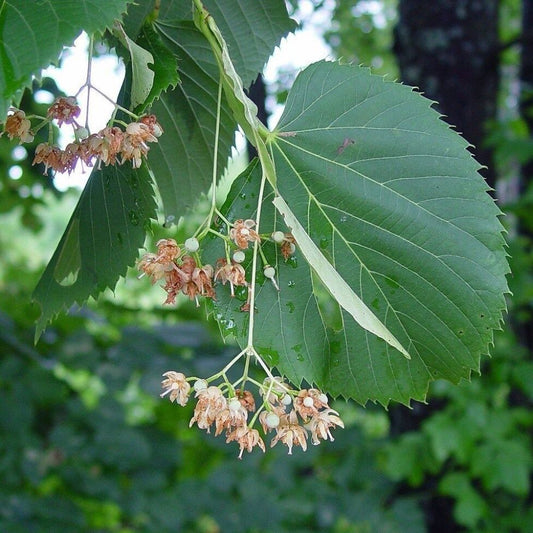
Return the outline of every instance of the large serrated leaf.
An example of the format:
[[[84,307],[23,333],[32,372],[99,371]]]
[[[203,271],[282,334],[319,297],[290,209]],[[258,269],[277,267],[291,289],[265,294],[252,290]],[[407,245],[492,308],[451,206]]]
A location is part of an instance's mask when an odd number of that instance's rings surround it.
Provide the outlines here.
[[[95,297],[107,287],[114,287],[119,277],[125,274],[127,266],[133,264],[144,241],[149,219],[154,217],[156,208],[151,180],[144,165],[139,169],[134,170],[128,162],[122,166],[106,167],[93,171],[61,240],[34,292],[33,299],[41,306],[41,315],[37,322],[36,333],[37,339],[50,320],[61,311],[67,309],[74,303],[82,304],[91,296]]]
[[[429,381],[441,377],[456,382],[479,368],[480,354],[485,354],[500,323],[505,305],[507,263],[498,211],[477,171],[479,167],[467,150],[467,143],[444,123],[425,98],[405,86],[388,82],[359,67],[320,62],[301,72],[289,96],[283,116],[270,144],[275,164],[279,191],[307,234],[353,290],[410,353],[410,361],[384,341],[361,327],[342,308],[332,314],[317,277],[313,276],[299,249],[289,262],[279,262],[279,294],[269,282],[260,284],[256,302],[257,313],[255,343],[292,380],[307,379],[334,394],[351,397],[363,403],[370,399],[386,404],[391,400],[407,403],[412,399],[424,400]],[[259,174],[237,183],[226,206],[230,219],[254,217]],[[239,311],[239,306],[221,290],[215,313],[244,344],[248,315]],[[260,232],[281,229],[268,204]],[[269,261],[279,260],[269,248],[271,243],[264,245]],[[340,326],[332,330],[333,315],[340,316]]]
[[[42,0],[37,2],[33,0],[5,0],[0,7],[0,30],[2,37],[0,41],[0,61],[2,65],[0,72],[0,117],[4,117],[11,102],[23,88],[29,85],[33,76],[53,62],[57,60],[64,46],[72,43],[83,29],[90,34],[104,31],[124,12],[130,0]]]

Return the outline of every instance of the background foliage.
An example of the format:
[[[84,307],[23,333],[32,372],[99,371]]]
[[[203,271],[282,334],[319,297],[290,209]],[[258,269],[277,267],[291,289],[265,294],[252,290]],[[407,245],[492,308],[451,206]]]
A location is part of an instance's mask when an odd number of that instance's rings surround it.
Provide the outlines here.
[[[511,197],[503,207],[514,216],[508,217],[514,276],[510,281],[514,296],[507,328],[496,337],[492,358],[484,363],[481,377],[457,387],[438,381],[431,388],[428,406],[415,403],[412,410],[396,405],[387,412],[373,406],[364,409],[341,401],[335,405],[347,423],[347,429],[336,433],[336,442],[287,457],[281,448],[236,460],[236,451],[217,439],[186,428],[191,412],[158,400],[160,373],[174,367],[191,374],[210,374],[233,350],[216,342],[215,325],[206,325],[201,315],[189,306],[164,311],[135,283],[134,275],[118,289],[118,298],[107,297],[98,305],[74,310],[54,323],[37,347],[32,346],[37,310],[28,303],[30,294],[77,200],[74,192],[58,193],[49,177],[38,175],[5,138],[0,138],[1,183],[0,350],[0,530],[9,532],[46,531],[128,532],[161,531],[330,531],[342,533],[381,531],[533,531],[531,477],[533,466],[532,443],[533,362],[530,348],[519,333],[531,319],[531,233],[531,227],[530,192],[525,185],[521,197]],[[384,66],[393,59],[389,48],[385,56],[379,43],[391,43],[393,16],[379,28],[363,2],[339,2],[329,39],[339,51],[356,48],[355,57],[383,57]],[[516,164],[531,161],[528,126],[502,92],[502,116],[514,119],[491,124],[490,137],[502,185],[516,178]],[[507,0],[502,7],[502,38],[514,39],[520,27],[518,2]],[[513,66],[503,87],[512,86],[519,57],[510,48],[501,62]],[[11,179],[9,171],[16,164],[24,169],[19,180]],[[348,27],[368,28],[368,32],[343,32]],[[56,94],[54,84],[46,79],[44,87]],[[26,95],[25,106],[39,106]],[[346,39],[361,35],[354,45]]]

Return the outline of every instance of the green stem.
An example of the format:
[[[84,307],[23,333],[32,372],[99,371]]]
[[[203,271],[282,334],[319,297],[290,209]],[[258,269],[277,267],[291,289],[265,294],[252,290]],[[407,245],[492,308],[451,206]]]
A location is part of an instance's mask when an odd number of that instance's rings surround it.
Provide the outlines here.
[[[90,93],[91,87],[91,72],[92,68],[93,48],[93,37],[91,36],[89,41],[88,54],[88,60],[86,80],[85,84],[87,87],[86,110],[85,127],[88,131],[89,127],[88,119],[89,117]]]
[[[221,110],[222,88],[222,78],[220,78],[218,90],[217,101],[216,121],[215,128],[215,136],[214,145],[213,162],[212,185],[212,194],[210,214],[208,226],[211,226],[212,217],[216,209],[216,189],[218,176],[217,171],[218,150],[219,144],[220,120]]]
[[[249,322],[247,348],[249,349],[253,349],[254,326],[255,324],[254,320],[255,316],[255,297],[256,283],[257,261],[258,251],[260,247],[258,241],[255,240],[253,250],[251,279],[249,289],[249,302],[250,306],[249,311]],[[263,171],[257,203],[256,227],[258,232],[260,227],[262,208],[263,198],[266,179],[266,175]],[[259,357],[257,353],[253,350],[256,356]]]

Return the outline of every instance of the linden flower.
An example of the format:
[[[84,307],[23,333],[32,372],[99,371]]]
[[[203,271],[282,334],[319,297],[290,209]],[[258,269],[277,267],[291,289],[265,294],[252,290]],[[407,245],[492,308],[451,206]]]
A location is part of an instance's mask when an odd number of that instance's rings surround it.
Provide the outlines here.
[[[216,415],[215,422],[215,436],[219,435],[225,429],[229,430],[233,427],[245,426],[246,424],[248,413],[241,403],[238,398],[234,397],[228,401],[227,407],[222,410]]]
[[[7,117],[4,129],[8,136],[11,140],[18,137],[22,143],[28,142],[32,142],[34,138],[34,134],[31,130],[31,124],[30,120],[26,118],[24,111],[20,110],[15,110],[12,114]]]
[[[191,388],[190,384],[186,381],[185,374],[173,371],[169,371],[162,374],[166,379],[162,381],[162,385],[163,389],[167,389],[159,396],[163,397],[169,394],[169,398],[171,402],[178,401],[176,402],[182,406],[186,406]]]
[[[235,221],[233,227],[230,231],[229,236],[236,244],[240,249],[248,249],[248,242],[260,241],[260,236],[252,228],[257,224],[251,219],[244,220],[240,219]]]
[[[76,143],[69,143],[61,154],[61,162],[65,170],[70,174],[74,169],[77,163],[80,153],[79,151],[80,145]]]
[[[207,264],[201,268],[197,267],[193,270],[191,277],[192,282],[194,283],[199,293],[204,296],[215,299],[215,293],[212,285],[212,281],[214,273],[214,269],[211,265]]]
[[[174,268],[170,262],[162,262],[159,257],[159,256],[153,253],[147,253],[140,259],[137,265],[138,270],[142,271],[141,278],[144,274],[150,277],[152,284],[167,276],[167,274]]]
[[[283,241],[281,245],[281,253],[285,260],[286,260],[295,252],[296,248],[296,242],[294,236],[290,233],[285,233]]]
[[[170,262],[177,258],[180,253],[180,249],[174,239],[160,239],[156,244],[158,252],[158,256],[162,262]]]
[[[327,396],[317,389],[302,389],[294,399],[294,406],[298,414],[305,420],[316,415],[320,409],[328,407],[328,401]]]
[[[288,388],[284,382],[283,378],[279,376],[275,376],[272,380],[270,377],[265,378],[259,390],[260,394],[265,400],[271,404],[274,404],[280,402],[282,398],[286,395]]]
[[[78,106],[75,98],[71,96],[67,97],[58,97],[55,101],[49,108],[47,114],[48,118],[57,120],[60,128],[63,123],[68,124],[72,124],[79,115],[81,111],[80,107]]]
[[[46,143],[40,143],[35,150],[35,155],[32,164],[33,165],[40,163],[44,163],[45,167],[44,174],[46,174],[49,168],[51,168],[56,171],[62,172],[65,170],[65,166],[63,162],[62,151],[58,147],[50,145]]]
[[[151,131],[151,127],[148,125],[141,122],[128,123],[122,142],[121,155],[122,153],[122,161],[131,160],[133,168],[139,168],[142,163],[142,157],[147,155],[149,148],[146,142],[157,142],[157,138]]]
[[[317,446],[320,442],[320,439],[334,441],[334,439],[329,429],[338,426],[344,429],[344,424],[337,412],[329,408],[318,413],[312,417],[309,423],[305,426],[311,433],[312,443]]]
[[[156,115],[147,115],[140,118],[140,122],[148,127],[149,131],[152,135],[156,137],[160,137],[164,131],[160,124],[157,121]]]
[[[215,386],[210,386],[205,389],[198,390],[196,394],[198,401],[194,411],[194,415],[190,422],[189,427],[191,427],[196,422],[200,429],[206,429],[209,434],[210,430],[210,426],[216,419],[218,413],[227,407],[227,400],[219,388]]]
[[[249,428],[248,426],[240,426],[227,435],[226,442],[236,441],[240,447],[240,452],[238,458],[242,460],[242,455],[245,449],[250,453],[255,446],[258,446],[265,453],[265,445],[259,434],[258,430]]]
[[[240,264],[235,262],[229,263],[224,259],[219,259],[217,262],[217,269],[215,272],[214,277],[215,281],[218,280],[224,285],[228,282],[230,283],[231,295],[233,297],[235,296],[234,291],[234,286],[247,286],[247,283],[245,279],[245,270]]]
[[[292,450],[293,446],[301,446],[303,451],[307,451],[307,433],[304,427],[299,425],[297,419],[296,411],[293,410],[288,416],[283,417],[279,426],[276,427],[276,435],[271,442],[271,447],[275,446],[279,440],[288,447],[288,454],[292,454]]]
[[[116,156],[121,152],[125,134],[119,127],[116,126],[112,127],[105,127],[99,134],[101,138],[101,142],[95,154],[107,165],[114,165],[116,161]]]
[[[255,399],[253,395],[250,391],[237,389],[236,392],[237,397],[244,408],[250,412],[254,412],[256,407],[255,404]]]

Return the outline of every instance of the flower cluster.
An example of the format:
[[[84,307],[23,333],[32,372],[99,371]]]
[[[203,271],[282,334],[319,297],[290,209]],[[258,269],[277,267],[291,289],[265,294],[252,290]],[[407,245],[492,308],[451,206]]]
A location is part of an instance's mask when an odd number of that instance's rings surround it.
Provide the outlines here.
[[[327,396],[317,389],[292,390],[280,377],[269,376],[258,387],[262,402],[257,410],[254,396],[250,391],[237,389],[227,381],[218,386],[208,384],[220,374],[208,379],[187,378],[183,373],[172,371],[164,373],[162,398],[168,394],[171,401],[175,401],[182,406],[186,405],[192,392],[197,400],[190,426],[195,424],[209,433],[213,426],[215,436],[225,433],[227,443],[234,441],[239,445],[241,459],[244,450],[251,452],[254,447],[258,447],[265,453],[265,443],[258,430],[253,427],[258,418],[265,435],[269,433],[275,433],[270,443],[272,448],[279,442],[286,445],[290,455],[294,446],[300,446],[305,452],[310,433],[312,444],[317,445],[323,440],[334,440],[331,431],[337,426],[343,428],[344,424],[336,411],[329,407]],[[254,412],[250,423],[247,417]],[[191,389],[190,381],[195,381]]]
[[[279,231],[273,232],[268,239],[268,234],[262,236],[255,231],[256,222],[251,219],[238,219],[232,224],[227,220],[228,230],[227,236],[214,231],[212,232],[224,240],[226,256],[218,259],[214,267],[209,264],[199,267],[199,256],[200,242],[195,236],[186,240],[182,247],[173,239],[162,239],[156,244],[158,253],[145,253],[136,264],[141,273],[139,277],[148,276],[154,284],[160,280],[164,281],[163,288],[167,293],[166,305],[174,303],[179,291],[185,294],[198,305],[198,296],[216,299],[213,287],[216,282],[230,287],[231,297],[235,297],[235,286],[248,287],[245,269],[242,264],[246,258],[246,251],[250,243],[260,243],[263,238],[270,240],[279,246],[283,257],[287,260],[295,251],[295,240],[292,234]],[[263,264],[263,275],[271,281],[276,290],[280,290],[276,277],[276,269],[268,263],[260,247],[259,251]],[[244,312],[250,312],[249,293],[248,299],[239,309]],[[206,230],[203,236],[211,231]]]
[[[131,161],[134,168],[139,168],[142,163],[142,158],[147,156],[149,149],[148,143],[156,142],[164,131],[154,115],[147,115],[140,117],[138,121],[127,124],[124,129],[116,125],[110,125],[93,134],[89,134],[88,130],[78,124],[76,120],[81,110],[73,96],[57,98],[48,110],[46,118],[42,118],[42,123],[36,128],[40,129],[45,124],[55,120],[60,128],[64,124],[73,126],[75,140],[62,149],[50,142],[42,142],[36,148],[33,164],[44,164],[44,174],[50,169],[59,172],[72,172],[79,161],[89,167],[101,162],[107,165],[121,164],[127,161]],[[31,128],[31,122],[22,110],[12,109],[5,122],[4,130],[11,139],[18,138],[22,143],[34,141],[34,133]]]
[[[208,297],[214,299],[213,278],[216,275],[211,265],[198,266],[197,262],[191,255],[183,254],[180,248],[174,239],[160,239],[156,245],[159,253],[148,253],[143,256],[137,265],[142,274],[149,276],[153,284],[161,280],[165,281],[163,288],[167,293],[165,304],[174,304],[177,295],[181,292],[199,305],[198,296]]]
[[[109,126],[96,133],[77,140],[67,145],[64,150],[48,143],[42,143],[37,146],[33,164],[43,163],[45,167],[45,174],[49,167],[58,172],[72,172],[79,160],[89,167],[96,161],[109,165],[131,161],[133,168],[139,168],[142,162],[142,158],[146,156],[149,150],[148,142],[157,142],[157,137],[161,135],[162,129],[153,114],[140,118],[138,122],[129,123],[124,130],[117,126]]]

